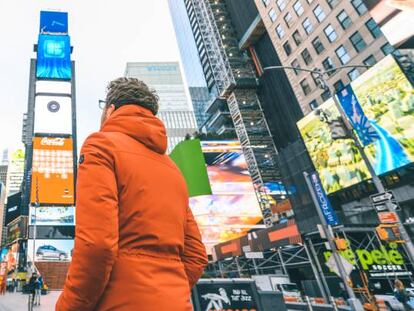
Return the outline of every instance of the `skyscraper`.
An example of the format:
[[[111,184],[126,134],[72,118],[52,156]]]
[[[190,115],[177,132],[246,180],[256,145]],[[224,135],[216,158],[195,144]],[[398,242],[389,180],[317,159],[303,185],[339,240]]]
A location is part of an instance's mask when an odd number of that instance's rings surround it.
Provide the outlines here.
[[[389,44],[376,23],[369,14],[367,9],[362,0],[328,0],[324,1],[304,0],[289,1],[285,0],[254,0],[257,6],[271,40],[281,60],[281,65],[302,68],[312,69],[329,70],[345,65],[350,67],[343,70],[331,71],[327,79],[328,84],[339,90],[367,69],[359,67],[352,67],[352,65],[373,65],[394,49]],[[304,114],[306,114],[329,98],[329,91],[320,89],[318,79],[306,72],[288,70],[286,72]]]
[[[183,80],[178,62],[132,62],[127,64],[124,76],[137,78],[145,82],[150,87],[154,89],[158,93],[160,107],[158,116],[164,123],[166,127],[168,138],[168,152],[172,151],[176,144],[185,139],[186,134],[191,134],[197,131],[197,126],[194,113],[188,102]]]

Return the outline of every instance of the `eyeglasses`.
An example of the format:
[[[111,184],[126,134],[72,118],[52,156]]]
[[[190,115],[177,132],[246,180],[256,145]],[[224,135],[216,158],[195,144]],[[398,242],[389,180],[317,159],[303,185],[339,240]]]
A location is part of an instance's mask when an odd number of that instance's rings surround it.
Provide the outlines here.
[[[106,101],[102,100],[99,100],[98,103],[99,108],[102,110],[106,107]]]

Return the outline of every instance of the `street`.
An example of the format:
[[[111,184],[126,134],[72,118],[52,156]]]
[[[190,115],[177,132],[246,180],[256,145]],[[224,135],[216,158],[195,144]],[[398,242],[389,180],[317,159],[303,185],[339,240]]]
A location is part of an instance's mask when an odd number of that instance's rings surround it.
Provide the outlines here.
[[[0,297],[0,311],[13,311],[28,310],[28,295],[19,293],[6,293],[6,295]],[[42,311],[48,311],[53,310],[56,302],[61,292],[59,291],[52,291],[47,295],[42,295],[41,300],[41,306],[35,306],[33,310]]]

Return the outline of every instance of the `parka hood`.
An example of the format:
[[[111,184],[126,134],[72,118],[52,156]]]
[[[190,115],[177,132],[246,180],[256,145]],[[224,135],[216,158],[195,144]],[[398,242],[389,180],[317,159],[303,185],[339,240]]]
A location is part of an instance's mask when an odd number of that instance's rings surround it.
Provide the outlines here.
[[[167,147],[167,136],[165,127],[161,120],[154,116],[150,110],[137,105],[132,104],[130,105],[125,105],[117,109],[104,123],[101,129],[102,132],[121,132],[131,137],[145,145],[148,148],[160,154],[165,154]]]

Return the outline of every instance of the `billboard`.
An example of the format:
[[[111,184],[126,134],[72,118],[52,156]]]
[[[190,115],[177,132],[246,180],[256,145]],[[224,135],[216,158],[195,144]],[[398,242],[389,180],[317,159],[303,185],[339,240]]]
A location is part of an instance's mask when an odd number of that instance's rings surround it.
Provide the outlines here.
[[[36,76],[37,78],[70,80],[72,76],[71,60],[70,56],[71,52],[70,40],[70,36],[54,35],[44,35],[40,34],[39,37],[37,49],[37,61]]]
[[[42,34],[49,33],[53,33],[68,34],[68,13],[64,12],[46,11],[41,11],[40,16],[40,26],[39,33]]]
[[[41,239],[35,239],[37,240],[30,239],[28,242],[28,246],[27,253],[30,260],[34,255],[35,261],[71,261],[74,245],[74,240],[63,240]]]
[[[390,43],[397,48],[414,48],[414,28],[407,25],[411,25],[414,17],[414,0],[363,0],[369,10],[371,15],[375,21],[380,27],[385,36]]]
[[[29,239],[33,239],[34,235],[34,231],[36,231],[36,238],[39,239],[61,239],[65,240],[70,239],[74,239],[75,235],[75,226],[36,226],[36,230],[34,230],[34,226],[29,226]]]
[[[6,226],[14,220],[21,215],[21,204],[22,194],[23,193],[19,192],[8,197],[7,202],[6,209],[6,213],[5,224]]]
[[[329,123],[340,118],[340,113],[335,104],[332,98],[323,104],[302,119],[297,124],[312,161],[318,173],[324,189],[329,194],[361,182],[370,178],[369,172],[353,140],[348,138],[342,139],[333,139]]]
[[[35,90],[36,94],[43,93],[50,93],[62,95],[71,95],[72,91],[72,89],[71,91],[72,86],[71,82],[65,81],[60,81],[52,80],[54,81],[46,80],[37,80],[35,86]]]
[[[66,96],[48,96],[38,95],[35,99],[35,112],[34,133],[39,133],[46,134],[44,133],[63,134],[72,134],[72,105],[71,98]]]
[[[9,244],[13,243],[20,239],[26,239],[27,237],[27,216],[22,216],[17,219],[11,223],[7,225],[7,238],[6,243]]]
[[[234,141],[207,141],[201,143],[204,156],[206,161],[207,169],[212,191],[212,195],[207,195],[190,198],[190,205],[201,232],[204,244],[207,246],[208,251],[216,244],[236,238],[246,234],[250,230],[254,228],[260,228],[263,226],[257,224],[261,221],[262,217],[261,211],[254,190],[251,178],[247,169],[247,165],[240,146],[238,142]]]
[[[350,87],[338,92],[338,97],[344,109],[351,121],[356,120],[358,124],[367,119],[374,131],[371,135],[373,143],[365,145],[365,150],[377,175],[381,175],[414,162],[414,89],[394,58],[389,55],[352,82]],[[354,126],[355,130],[359,137],[364,135],[364,126]],[[347,102],[346,97],[351,92],[355,94],[356,100]]]
[[[41,206],[36,208],[31,205],[30,210],[29,225],[52,226],[75,226],[75,208],[72,206]]]
[[[43,204],[70,205],[74,205],[74,178],[73,171],[74,167],[73,158],[73,142],[71,138],[55,137],[33,137],[33,160],[32,169],[31,192],[31,203],[35,203],[38,198],[38,203]]]

